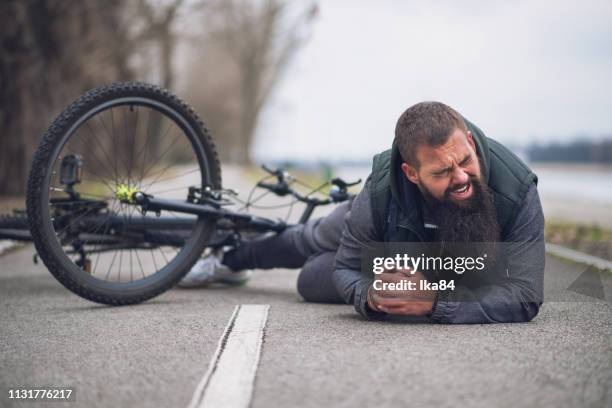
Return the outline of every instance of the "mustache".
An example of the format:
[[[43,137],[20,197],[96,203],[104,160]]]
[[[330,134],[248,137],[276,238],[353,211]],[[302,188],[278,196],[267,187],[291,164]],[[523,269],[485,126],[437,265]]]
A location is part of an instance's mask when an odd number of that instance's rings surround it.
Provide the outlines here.
[[[474,186],[474,183],[471,178],[474,176],[470,176],[470,180],[469,178],[467,182],[468,183],[454,184],[446,189],[446,191],[444,191],[444,198],[449,201],[450,197],[450,196],[453,191],[458,190],[468,185],[472,187]]]
[[[476,178],[473,176],[469,176],[468,181],[465,183],[459,183],[449,186],[445,192],[445,195],[447,195],[451,192],[458,189],[462,188],[467,185],[473,185],[472,178]]]
[[[444,205],[448,205],[454,207],[458,206],[451,198],[451,193],[455,190],[465,187],[468,184],[476,194],[474,194],[467,200],[468,204],[468,209],[476,207],[474,201],[478,200],[482,198],[478,193],[484,189],[488,189],[488,186],[482,184],[481,180],[477,176],[470,175],[466,183],[456,183],[448,187],[445,191],[442,199],[438,200],[434,198],[430,193],[428,199],[433,202],[434,206]]]
[[[438,239],[443,242],[485,242],[498,241],[500,234],[499,226],[497,220],[496,211],[493,201],[492,193],[488,186],[476,177],[470,176],[469,182],[473,191],[472,196],[463,203],[456,203],[447,195],[453,188],[465,186],[465,183],[452,186],[447,190],[444,198],[440,200],[436,199],[425,188],[424,195],[430,207],[438,225]]]

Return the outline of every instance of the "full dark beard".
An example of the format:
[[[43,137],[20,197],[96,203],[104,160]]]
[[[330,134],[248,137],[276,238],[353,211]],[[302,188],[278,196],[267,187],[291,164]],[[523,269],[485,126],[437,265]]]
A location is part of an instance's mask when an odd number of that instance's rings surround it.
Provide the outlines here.
[[[432,213],[438,226],[438,240],[443,243],[461,242],[466,243],[493,243],[500,240],[500,230],[497,220],[496,212],[493,202],[493,196],[488,186],[475,177],[470,177],[473,193],[471,197],[460,205],[452,201],[447,190],[443,200],[439,200],[433,197],[425,187],[422,191],[425,201]]]

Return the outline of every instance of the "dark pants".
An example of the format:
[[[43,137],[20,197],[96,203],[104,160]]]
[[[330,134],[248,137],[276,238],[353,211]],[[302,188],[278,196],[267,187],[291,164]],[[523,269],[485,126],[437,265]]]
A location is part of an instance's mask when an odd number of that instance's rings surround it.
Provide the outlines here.
[[[338,294],[332,282],[335,255],[339,245],[345,216],[351,206],[348,201],[337,206],[328,216],[312,220],[304,224],[291,227],[278,234],[268,234],[253,240],[247,241],[224,255],[223,263],[235,271],[247,269],[295,268],[302,268],[297,281],[297,290],[304,299],[309,302],[344,303],[343,299]]]

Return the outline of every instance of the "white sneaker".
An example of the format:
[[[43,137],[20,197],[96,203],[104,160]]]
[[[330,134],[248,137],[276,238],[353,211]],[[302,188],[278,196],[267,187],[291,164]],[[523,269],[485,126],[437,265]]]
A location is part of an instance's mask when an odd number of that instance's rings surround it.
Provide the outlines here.
[[[234,272],[222,263],[218,256],[212,254],[198,260],[187,274],[182,279],[178,284],[179,287],[188,288],[205,287],[215,283],[220,283],[237,286],[245,284],[252,276],[252,270],[247,270]]]

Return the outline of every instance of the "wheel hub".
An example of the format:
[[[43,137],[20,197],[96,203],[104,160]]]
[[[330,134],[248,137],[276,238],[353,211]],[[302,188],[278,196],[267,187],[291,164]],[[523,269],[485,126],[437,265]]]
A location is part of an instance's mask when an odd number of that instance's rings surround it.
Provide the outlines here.
[[[139,190],[135,187],[131,187],[126,184],[118,184],[115,192],[115,196],[119,201],[132,204],[136,202],[134,198],[134,194]]]

